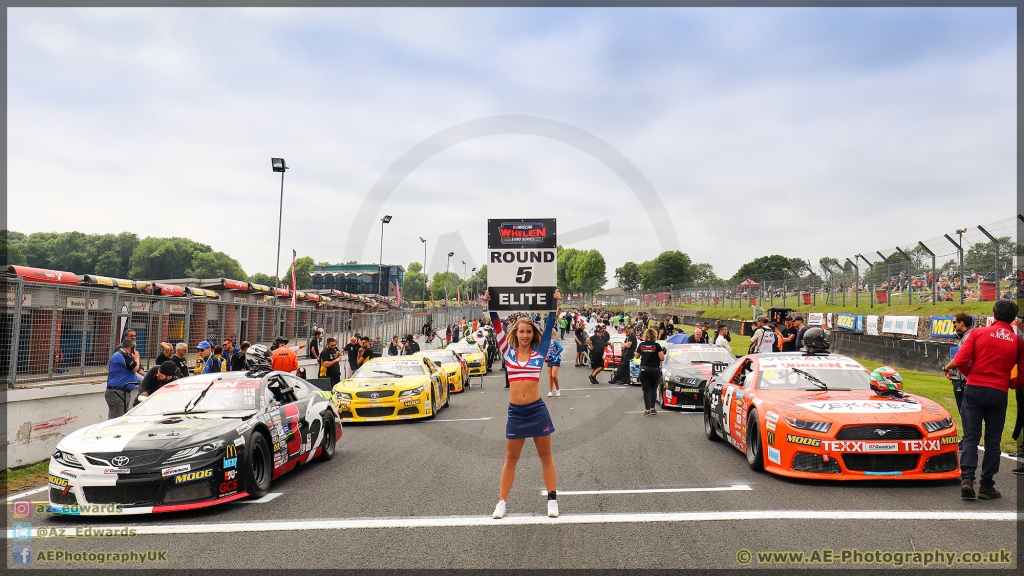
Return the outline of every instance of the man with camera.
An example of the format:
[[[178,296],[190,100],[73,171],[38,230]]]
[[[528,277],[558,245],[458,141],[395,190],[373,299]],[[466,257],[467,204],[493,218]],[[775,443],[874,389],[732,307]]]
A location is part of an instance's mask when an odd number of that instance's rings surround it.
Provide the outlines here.
[[[125,338],[112,356],[109,362],[107,384],[104,397],[108,407],[108,419],[118,418],[126,412],[131,402],[131,392],[141,380],[138,353],[135,349],[136,343],[134,339]]]

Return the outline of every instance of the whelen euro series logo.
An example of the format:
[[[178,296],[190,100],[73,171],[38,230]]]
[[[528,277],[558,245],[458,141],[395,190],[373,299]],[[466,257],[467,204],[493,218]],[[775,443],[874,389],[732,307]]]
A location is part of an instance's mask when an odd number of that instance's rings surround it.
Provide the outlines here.
[[[547,237],[547,229],[544,223],[536,222],[502,222],[499,228],[499,232],[502,245],[542,244]]]

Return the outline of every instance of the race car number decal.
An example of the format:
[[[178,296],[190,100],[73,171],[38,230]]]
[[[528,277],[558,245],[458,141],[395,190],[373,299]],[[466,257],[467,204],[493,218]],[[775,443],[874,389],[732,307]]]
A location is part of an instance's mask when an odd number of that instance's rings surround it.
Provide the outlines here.
[[[723,400],[722,417],[723,430],[729,430],[729,415],[731,408],[732,399],[735,392],[735,386],[727,386]]]

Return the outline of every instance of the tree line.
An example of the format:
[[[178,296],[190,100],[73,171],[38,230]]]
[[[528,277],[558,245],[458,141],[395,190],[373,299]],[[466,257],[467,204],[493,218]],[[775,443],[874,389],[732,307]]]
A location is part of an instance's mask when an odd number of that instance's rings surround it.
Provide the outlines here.
[[[80,275],[89,274],[137,280],[150,279],[166,279],[186,277],[226,277],[247,280],[247,275],[236,260],[223,252],[213,250],[211,246],[180,237],[161,238],[155,237],[139,238],[137,234],[126,232],[118,234],[87,234],[80,232],[41,232],[25,234],[11,230],[2,230],[0,234],[5,263],[73,272]]]

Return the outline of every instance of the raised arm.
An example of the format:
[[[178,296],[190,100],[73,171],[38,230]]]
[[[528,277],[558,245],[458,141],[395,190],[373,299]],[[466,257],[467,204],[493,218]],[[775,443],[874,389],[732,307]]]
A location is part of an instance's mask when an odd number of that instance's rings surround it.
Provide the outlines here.
[[[541,340],[536,349],[540,353],[546,356],[550,346],[552,329],[556,320],[557,313],[553,311],[548,314]]]
[[[499,349],[503,355],[508,352],[508,344],[504,327],[497,312],[493,311],[490,311],[490,317],[497,341]]]

